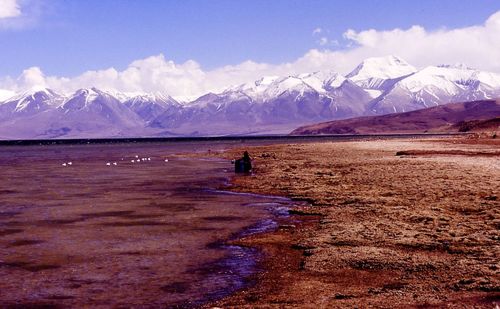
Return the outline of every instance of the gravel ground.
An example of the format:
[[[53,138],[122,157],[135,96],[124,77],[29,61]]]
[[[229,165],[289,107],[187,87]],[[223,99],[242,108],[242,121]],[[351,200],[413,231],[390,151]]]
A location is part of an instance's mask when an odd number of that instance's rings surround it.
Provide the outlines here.
[[[352,307],[414,307],[493,308],[500,303],[499,255],[500,251],[500,140],[473,140],[462,138],[435,139],[411,139],[325,143],[311,143],[252,147],[247,149],[254,158],[255,175],[234,177],[232,190],[285,196],[310,202],[311,206],[297,209],[290,220],[302,220],[303,224],[284,223],[276,232],[241,240],[242,244],[259,247],[267,256],[262,262],[266,270],[258,275],[258,285],[211,305],[226,307],[308,307],[313,308]],[[234,157],[244,149],[235,149],[229,152],[214,155]],[[395,156],[397,151],[406,151],[407,155]]]

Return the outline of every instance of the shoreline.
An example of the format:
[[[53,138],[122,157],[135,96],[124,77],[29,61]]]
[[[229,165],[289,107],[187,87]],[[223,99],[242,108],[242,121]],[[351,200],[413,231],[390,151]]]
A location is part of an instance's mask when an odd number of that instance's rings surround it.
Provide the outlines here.
[[[466,273],[449,270],[456,256],[467,263],[476,253],[462,253],[461,240],[434,244],[426,241],[404,244],[396,237],[385,244],[372,245],[370,239],[361,241],[356,234],[326,243],[317,237],[326,229],[331,232],[331,208],[339,205],[338,199],[319,194],[310,188],[293,187],[294,181],[277,181],[275,186],[270,185],[271,180],[266,178],[278,179],[287,173],[287,166],[277,171],[277,165],[268,161],[281,160],[287,151],[299,155],[306,149],[314,155],[313,145],[327,144],[315,142],[308,144],[253,146],[245,148],[256,157],[256,175],[252,178],[235,176],[229,189],[236,192],[245,192],[283,196],[287,198],[312,202],[312,206],[299,209],[290,217],[306,218],[304,223],[241,240],[240,244],[257,248],[265,255],[261,262],[265,270],[257,275],[257,284],[218,301],[207,304],[202,307],[279,307],[284,305],[295,307],[347,307],[351,306],[406,307],[459,305],[489,308],[500,302],[499,281],[490,275],[496,271],[493,265],[486,265],[481,279],[473,279]],[[351,145],[365,144],[373,148],[362,150],[369,154],[382,154],[390,160],[414,161],[423,166],[430,164],[434,166],[442,164],[464,164],[478,164],[467,161],[468,153],[459,153],[459,159],[446,157],[446,153],[428,154],[420,157],[415,154],[396,157],[395,151],[383,149],[375,141],[361,142],[345,142],[333,143],[331,150],[343,144],[349,153]],[[412,150],[431,147],[446,148],[453,147],[473,152],[483,160],[499,160],[496,154],[487,159],[482,158],[480,151],[484,151],[481,141],[456,138],[444,138],[439,140],[421,139],[405,139],[391,142],[386,140],[381,141],[388,144],[401,142],[403,146],[400,150]],[[399,258],[409,257],[406,252],[419,256],[409,261],[399,262],[389,257],[394,251]],[[343,200],[343,207],[347,208],[363,202],[361,197]],[[232,148],[218,156],[228,157],[237,155],[243,148]],[[318,263],[318,256],[327,264],[331,264],[331,260],[346,264],[340,267],[330,265],[326,267]],[[314,179],[332,176],[320,166]],[[345,165],[333,169],[333,174],[341,174],[352,167]],[[330,258],[331,250],[346,251],[347,259],[341,255]],[[485,144],[498,150],[498,141],[487,140]],[[493,221],[498,220],[498,211],[494,209],[489,215]],[[430,275],[439,277],[426,284],[424,278]],[[443,270],[453,273],[447,278],[438,278],[444,276]],[[356,253],[367,258],[352,260]],[[497,176],[490,185],[496,185],[500,180]],[[403,267],[413,267],[414,271],[406,272]],[[477,245],[480,251],[484,249],[484,245]],[[440,263],[437,255],[446,260]],[[373,253],[369,256],[363,250]],[[265,169],[273,169],[269,174]],[[482,267],[476,263],[474,267]],[[452,295],[440,296],[447,293]]]
[[[493,254],[498,247],[499,207],[495,190],[500,184],[499,140],[449,139],[435,141],[429,139],[330,141],[307,141],[303,143],[224,143],[193,145],[178,144],[176,149],[167,149],[164,144],[152,144],[147,149],[138,144],[124,145],[23,148],[17,158],[10,155],[13,148],[3,148],[4,189],[1,202],[13,205],[0,218],[5,227],[1,241],[6,247],[0,269],[7,279],[2,283],[4,305],[15,296],[18,302],[27,305],[46,304],[75,305],[83,301],[97,305],[112,304],[111,294],[118,304],[158,304],[197,290],[188,288],[196,276],[203,276],[206,283],[235,288],[239,291],[226,297],[207,303],[178,301],[179,306],[264,307],[326,307],[434,305],[450,300],[454,305],[463,297],[476,297],[465,302],[476,306],[479,301],[489,306],[498,300],[499,283],[491,274],[498,271]],[[194,259],[206,259],[216,262],[185,266],[186,272],[180,268],[188,259],[178,259],[181,231],[187,231],[197,240],[206,238],[206,245],[236,246],[260,252],[256,258],[235,251],[236,259],[232,261],[225,248],[198,255],[188,251]],[[234,175],[225,159],[237,157],[247,148],[254,157],[256,174],[251,176]],[[116,275],[134,273],[133,277],[150,283],[146,286],[135,283],[136,296],[117,285]],[[409,212],[408,194],[402,188],[436,205],[419,204],[423,209]],[[277,217],[269,210],[282,202],[299,206],[287,211],[289,216]],[[276,219],[276,229],[262,233],[262,226],[253,227],[250,221],[259,222],[266,218]],[[149,163],[133,164],[129,160],[145,151],[154,159]],[[27,207],[20,204],[36,193],[43,213],[33,206]],[[23,283],[30,288],[21,291],[13,285],[23,274],[31,277]],[[419,282],[424,277],[434,280],[430,290]],[[194,212],[193,203],[203,202],[203,213]],[[202,167],[211,171],[202,180],[198,175]],[[236,265],[248,271],[224,273]],[[21,293],[37,290],[39,286],[44,286],[35,297]],[[71,158],[75,165],[70,168],[60,166]],[[450,265],[461,265],[461,273],[454,273]],[[17,189],[15,180],[26,185],[26,191]],[[116,157],[117,168],[104,164]],[[32,175],[49,175],[43,183]],[[246,287],[238,284],[246,280],[256,282]],[[204,156],[194,165],[189,158]],[[54,233],[62,229],[66,232],[54,238]],[[429,184],[433,186],[416,187],[414,183]],[[448,282],[437,280],[435,276],[443,276]],[[405,155],[395,156],[397,151],[406,151]],[[210,295],[207,289],[196,295]],[[169,164],[164,161],[168,151]],[[81,250],[82,243],[90,248]]]
[[[0,273],[3,279],[0,285],[0,307],[78,307],[84,305],[98,307],[124,307],[200,306],[207,297],[220,297],[226,290],[241,287],[241,279],[253,271],[253,257],[244,252],[212,246],[270,216],[264,204],[277,200],[258,196],[236,196],[210,190],[224,184],[231,167],[227,160],[201,160],[183,159],[175,154],[186,151],[209,151],[206,145],[177,145],[173,150],[158,144],[145,148],[140,145],[125,144],[102,147],[98,145],[67,147],[27,147],[13,157],[11,149],[1,149],[0,154],[3,172],[0,217]],[[142,155],[141,163],[131,161],[139,161],[135,156]],[[71,166],[61,164],[72,161]],[[115,166],[105,162],[117,162]]]
[[[283,140],[327,140],[331,139],[336,140],[353,140],[367,138],[377,138],[426,137],[459,136],[466,136],[474,133],[451,132],[445,133],[423,133],[415,132],[413,133],[396,133],[374,134],[331,134],[309,135],[292,135],[288,134],[284,135],[280,134],[272,135],[233,135],[211,136],[198,136],[158,137],[125,137],[103,138],[88,138],[34,139],[16,139],[6,140],[0,139],[0,146],[23,146],[42,145],[47,146],[56,145],[117,144],[160,143],[198,142],[225,142],[252,141],[259,142]]]
[[[211,304],[225,299],[238,292],[251,289],[257,285],[259,275],[266,267],[263,265],[266,258],[263,251],[257,246],[250,244],[247,240],[260,238],[267,234],[275,232],[280,229],[289,227],[292,223],[300,224],[305,223],[293,218],[294,216],[289,214],[290,211],[302,203],[296,202],[286,197],[240,192],[230,191],[231,182],[229,177],[225,183],[217,188],[207,190],[219,194],[225,194],[237,196],[246,196],[251,198],[264,199],[267,201],[261,203],[257,202],[246,205],[242,205],[239,207],[255,207],[264,208],[268,215],[254,224],[243,228],[235,232],[225,239],[220,239],[208,245],[208,248],[222,250],[227,253],[225,257],[206,265],[215,268],[225,269],[230,268],[229,272],[233,273],[241,271],[240,263],[245,263],[244,270],[249,272],[238,275],[238,282],[216,293],[205,295],[196,302],[187,302],[178,306],[196,307],[205,307]],[[266,203],[266,207],[262,206]]]

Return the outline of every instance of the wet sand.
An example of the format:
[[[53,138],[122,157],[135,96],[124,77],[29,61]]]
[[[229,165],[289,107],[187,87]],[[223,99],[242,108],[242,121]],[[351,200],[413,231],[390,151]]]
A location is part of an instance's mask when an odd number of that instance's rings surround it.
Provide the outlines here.
[[[312,206],[295,209],[293,217],[304,219],[303,224],[285,226],[272,233],[252,236],[237,242],[243,245],[257,247],[265,254],[262,263],[265,270],[257,276],[258,283],[255,287],[241,291],[209,306],[248,308],[355,308],[378,307],[382,308],[441,307],[464,308],[494,308],[500,304],[500,141],[492,139],[470,139],[462,138],[420,139],[310,143],[267,146],[236,149],[218,156],[233,157],[245,149],[254,157],[255,177],[234,177],[232,191],[279,195],[310,202]]]
[[[191,307],[226,295],[251,283],[259,253],[253,248],[229,245],[224,241],[259,232],[274,227],[274,218],[287,213],[289,201],[252,195],[231,194],[215,190],[224,186],[233,172],[229,160],[186,158],[175,154],[186,152],[205,152],[209,149],[225,149],[228,144],[174,143],[170,144],[139,144],[2,147],[0,153],[0,272],[0,308],[91,307]]]

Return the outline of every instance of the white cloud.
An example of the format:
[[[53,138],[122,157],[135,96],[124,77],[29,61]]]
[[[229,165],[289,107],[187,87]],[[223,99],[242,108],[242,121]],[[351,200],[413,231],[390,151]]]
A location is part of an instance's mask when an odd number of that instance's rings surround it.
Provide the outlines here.
[[[50,11],[52,6],[54,6],[53,1],[41,0],[0,0],[0,30],[20,30],[33,27],[39,24],[42,17],[46,11]]]
[[[39,67],[32,67],[30,68],[23,71],[23,72],[18,79],[18,82],[24,86],[24,87],[29,88],[39,86],[45,87],[46,85],[46,79],[43,73]]]
[[[312,33],[313,35],[320,34],[322,32],[322,28],[318,27],[314,29]]]
[[[413,26],[408,29],[395,29],[388,31],[378,31],[373,29],[357,32],[350,29],[343,36],[357,45],[349,54],[359,54],[365,56],[396,54],[413,64],[420,67],[432,64],[461,62],[480,69],[500,72],[500,16],[500,11],[494,14],[482,25],[468,27],[456,29],[442,29],[435,31],[428,31],[420,26]]]
[[[333,70],[346,74],[367,57],[383,56],[391,54],[399,56],[418,67],[446,63],[455,63],[460,62],[479,69],[500,73],[500,11],[491,16],[484,24],[475,26],[456,29],[442,29],[435,31],[429,31],[420,26],[414,26],[407,29],[397,29],[382,31],[372,29],[361,31],[348,30],[343,34],[350,47],[338,50],[322,50],[312,49],[303,56],[293,62],[278,64],[258,63],[250,60],[236,65],[228,65],[211,70],[204,70],[200,64],[193,60],[182,63],[176,63],[165,58],[162,54],[134,61],[123,72],[112,68],[96,71],[89,71],[72,78],[47,76],[37,67],[27,69],[17,78],[0,78],[0,88],[18,91],[37,85],[42,85],[64,92],[70,92],[83,87],[94,87],[118,91],[141,91],[148,92],[163,91],[177,98],[192,98],[210,92],[218,92],[231,85],[254,81],[265,75],[286,75],[325,70]],[[327,39],[328,46],[337,44]]]
[[[324,46],[328,44],[329,42],[328,38],[324,37],[321,37],[318,42],[320,44],[318,45]]]
[[[21,15],[21,9],[19,4],[17,0],[0,0],[0,19],[17,17]]]

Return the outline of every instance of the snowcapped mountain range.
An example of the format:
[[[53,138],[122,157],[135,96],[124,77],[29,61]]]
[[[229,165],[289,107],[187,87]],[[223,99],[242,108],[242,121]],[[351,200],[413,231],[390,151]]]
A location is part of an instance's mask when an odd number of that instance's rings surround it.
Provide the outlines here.
[[[442,104],[500,97],[500,74],[479,71],[460,64],[431,66],[418,70],[397,56],[366,59],[345,77],[331,70],[291,76],[266,76],[254,82],[230,87],[220,93],[208,93],[191,102],[181,103],[166,94],[133,94],[110,92],[97,89],[81,89],[70,95],[63,95],[47,88],[35,88],[23,93],[16,94],[0,103],[0,139],[120,137],[161,136],[179,136],[286,133],[299,126],[310,123],[368,115],[377,115],[415,110]]]

